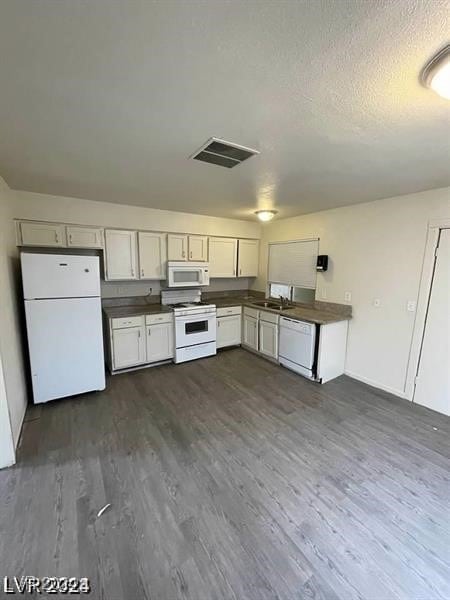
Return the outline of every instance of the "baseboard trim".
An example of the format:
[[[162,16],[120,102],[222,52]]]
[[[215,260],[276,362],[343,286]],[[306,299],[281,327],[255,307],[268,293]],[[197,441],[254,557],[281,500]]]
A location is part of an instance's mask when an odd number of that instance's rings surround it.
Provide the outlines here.
[[[403,390],[398,390],[384,385],[370,379],[362,376],[353,372],[345,370],[345,375],[350,377],[361,382],[384,391],[401,398],[408,400],[410,400],[407,395]]]

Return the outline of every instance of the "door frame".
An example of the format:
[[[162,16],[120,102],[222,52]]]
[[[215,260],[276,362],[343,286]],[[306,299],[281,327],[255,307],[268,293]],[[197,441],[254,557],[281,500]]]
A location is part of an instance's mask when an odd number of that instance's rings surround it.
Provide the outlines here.
[[[418,295],[411,343],[406,377],[404,390],[405,396],[408,400],[413,401],[415,388],[415,381],[420,359],[423,338],[425,331],[427,311],[433,278],[436,257],[435,253],[441,229],[450,229],[450,218],[440,218],[429,221]]]

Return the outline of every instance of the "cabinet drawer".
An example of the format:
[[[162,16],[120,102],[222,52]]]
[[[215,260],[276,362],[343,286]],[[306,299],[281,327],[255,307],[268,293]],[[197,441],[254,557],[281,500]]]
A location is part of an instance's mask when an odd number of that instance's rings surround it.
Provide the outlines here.
[[[118,318],[112,318],[112,329],[118,329],[144,325],[144,316],[132,316],[134,317]]]
[[[159,314],[147,315],[146,314],[145,321],[146,325],[158,324],[167,323],[172,323],[173,321],[173,314],[171,313],[157,313]]]
[[[260,310],[248,307],[244,307],[244,315],[247,316],[251,317],[255,319],[258,319]]]
[[[260,320],[271,323],[278,324],[279,320],[279,316],[278,314],[262,310],[261,310],[259,316]]]
[[[223,316],[240,315],[241,313],[242,307],[240,306],[234,306],[230,307],[227,307],[217,308],[217,316],[218,318]]]

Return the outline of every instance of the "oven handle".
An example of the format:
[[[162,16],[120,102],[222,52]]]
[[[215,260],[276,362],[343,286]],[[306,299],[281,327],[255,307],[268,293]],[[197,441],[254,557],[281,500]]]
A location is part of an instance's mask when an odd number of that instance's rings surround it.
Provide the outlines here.
[[[208,313],[210,314],[198,315],[194,315],[176,316],[175,319],[175,324],[178,322],[192,322],[216,320],[216,314],[214,313]]]

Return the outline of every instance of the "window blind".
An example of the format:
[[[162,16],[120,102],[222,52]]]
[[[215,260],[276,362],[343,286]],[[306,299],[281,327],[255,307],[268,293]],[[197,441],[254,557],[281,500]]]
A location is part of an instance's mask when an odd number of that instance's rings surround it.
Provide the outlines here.
[[[315,289],[316,285],[316,264],[319,247],[319,239],[310,240],[273,243],[269,244],[269,266],[268,279],[270,283],[277,283],[297,286],[311,289]]]

